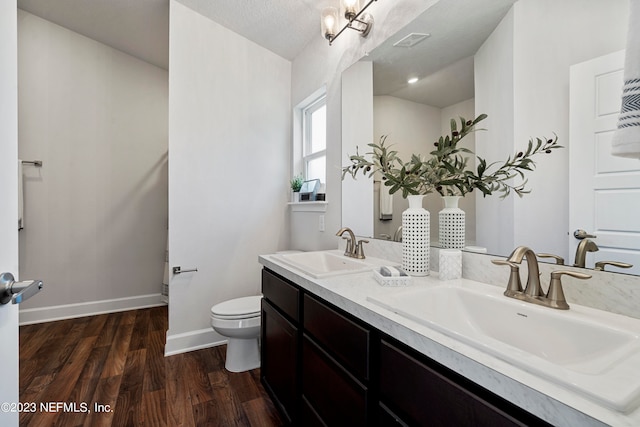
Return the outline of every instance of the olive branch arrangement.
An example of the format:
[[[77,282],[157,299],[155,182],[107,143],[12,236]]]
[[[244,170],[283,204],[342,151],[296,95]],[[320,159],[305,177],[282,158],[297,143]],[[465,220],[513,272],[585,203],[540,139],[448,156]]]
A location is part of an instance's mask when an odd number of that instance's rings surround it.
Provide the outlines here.
[[[507,197],[512,191],[521,197],[531,191],[526,188],[527,181],[525,171],[533,171],[536,165],[532,157],[542,153],[550,153],[554,150],[563,147],[557,143],[557,135],[552,139],[540,138],[530,139],[526,151],[521,151],[501,162],[489,163],[465,147],[458,147],[458,143],[467,135],[477,130],[476,125],[488,116],[484,113],[472,120],[466,120],[460,116],[460,127],[455,119],[450,121],[451,135],[441,136],[435,144],[436,149],[427,156],[412,154],[410,160],[405,162],[398,157],[398,153],[387,144],[387,136],[382,136],[379,142],[368,144],[373,150],[361,156],[356,148],[356,154],[349,156],[351,164],[342,168],[342,180],[348,173],[355,179],[358,172],[371,177],[374,173],[379,172],[385,185],[390,187],[389,193],[393,194],[401,190],[404,198],[410,195],[427,194],[436,191],[443,196],[452,195],[463,196],[477,188],[485,196],[501,192],[501,198]],[[478,166],[474,169],[468,165],[469,157],[463,154],[475,155]],[[512,178],[520,177],[520,183],[512,184]]]

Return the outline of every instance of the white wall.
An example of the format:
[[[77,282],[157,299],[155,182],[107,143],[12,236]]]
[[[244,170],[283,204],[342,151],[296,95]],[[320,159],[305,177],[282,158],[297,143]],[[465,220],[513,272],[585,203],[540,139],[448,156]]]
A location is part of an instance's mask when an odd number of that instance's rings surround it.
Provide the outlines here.
[[[197,267],[198,272],[173,275],[170,280],[169,323],[165,353],[172,354],[213,345],[223,339],[210,328],[210,309],[213,304],[232,298],[258,294],[262,275],[257,255],[289,248],[287,203],[290,197],[291,105],[290,99],[291,63],[175,1],[170,2],[169,131],[169,256],[171,266]]]
[[[503,202],[496,197],[484,199],[478,194],[478,242],[484,242],[497,253],[507,254],[517,245],[528,245],[538,252],[551,252],[572,260],[573,254],[568,254],[568,246],[563,238],[568,232],[568,210],[569,102],[569,67],[574,64],[625,48],[628,0],[567,0],[560,2],[552,0],[519,0],[476,56],[476,112],[490,114],[484,125],[490,130],[477,135],[478,153],[489,160],[499,160],[524,148],[531,137],[558,135],[559,143],[567,148],[536,159],[538,165],[535,172],[528,174],[530,193],[521,199],[513,196]],[[554,241],[547,240],[548,235],[562,236]]]
[[[16,0],[0,2],[0,153],[3,165],[0,169],[0,196],[3,201],[3,208],[0,212],[0,273],[9,272],[17,276],[18,268],[17,195],[17,135],[18,131],[17,116],[17,51]],[[5,370],[0,385],[0,402],[19,402],[19,361],[18,306],[12,304],[0,305],[0,338],[3,342],[0,346],[0,359]],[[0,425],[10,427],[19,426],[19,412],[0,411]]]
[[[156,304],[160,302],[167,228],[168,75],[166,71],[20,10],[18,17],[19,41],[19,156],[23,159],[44,161],[43,168],[24,165],[25,198],[25,227],[20,233],[20,269],[22,277],[43,278],[46,288],[38,296],[21,305],[21,322],[27,322]]]
[[[337,247],[338,239],[334,234],[342,225],[349,226],[349,224],[341,224],[341,166],[348,163],[348,158],[342,156],[341,145],[342,122],[341,113],[341,73],[389,37],[402,28],[425,10],[435,4],[438,0],[397,0],[399,1],[376,2],[369,9],[375,19],[374,28],[367,38],[363,39],[354,31],[346,31],[331,46],[321,37],[314,38],[294,60],[292,64],[292,84],[291,89],[292,103],[296,105],[325,84],[327,88],[327,171],[326,196],[328,204],[325,214],[326,233],[317,233],[318,219],[317,215],[308,215],[305,221],[300,221],[291,228],[291,248],[302,247],[308,240],[315,241],[315,249],[328,249]]]
[[[488,130],[476,133],[476,154],[485,159],[488,163],[504,158],[505,154],[514,152],[513,131],[514,126],[513,87],[513,28],[514,14],[512,8],[476,54],[474,58],[475,100],[476,115],[488,114],[481,127]],[[503,200],[496,196],[484,197],[481,192],[476,192],[476,234],[478,245],[489,248],[489,253],[507,254],[515,248],[513,208],[514,196]]]

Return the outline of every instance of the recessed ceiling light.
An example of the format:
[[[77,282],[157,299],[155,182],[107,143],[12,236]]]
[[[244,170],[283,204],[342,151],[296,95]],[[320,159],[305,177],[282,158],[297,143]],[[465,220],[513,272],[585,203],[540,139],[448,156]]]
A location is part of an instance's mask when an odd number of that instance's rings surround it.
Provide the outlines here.
[[[416,77],[412,77],[407,80],[407,83],[412,84],[416,83],[419,79]]]

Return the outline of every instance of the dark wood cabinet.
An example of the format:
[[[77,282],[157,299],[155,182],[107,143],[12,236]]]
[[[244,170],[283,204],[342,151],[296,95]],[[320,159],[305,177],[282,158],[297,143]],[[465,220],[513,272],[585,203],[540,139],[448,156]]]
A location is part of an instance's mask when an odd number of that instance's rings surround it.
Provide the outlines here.
[[[469,382],[448,369],[409,349],[400,349],[399,345],[383,340],[380,349],[380,388],[381,416],[389,416],[395,418],[382,425],[425,425],[437,427],[461,426],[478,427],[506,427],[534,425],[547,425],[543,421],[534,417],[507,401],[480,387]]]
[[[377,330],[371,326],[272,272],[266,269],[263,271],[262,348],[262,380],[268,392],[290,425],[303,426],[474,426],[550,426],[538,418],[438,363]]]
[[[370,375],[369,370],[369,361],[370,333],[369,329],[361,325],[315,298],[305,294],[303,298],[304,302],[303,326],[306,333],[321,346],[339,363],[361,380],[368,380]]]
[[[295,425],[298,415],[297,411],[300,391],[299,383],[300,379],[300,340],[301,334],[298,325],[299,290],[278,277],[264,270],[263,275],[263,293],[261,323],[261,380],[272,399],[289,424]],[[283,310],[274,304],[274,300],[282,303],[287,310]]]
[[[312,409],[315,415],[325,426],[350,426],[354,427],[367,425],[367,387],[358,381],[323,350],[312,341],[309,337],[305,336],[303,340],[302,365],[302,381],[303,397],[308,406]],[[311,420],[302,419],[302,426],[312,424]]]

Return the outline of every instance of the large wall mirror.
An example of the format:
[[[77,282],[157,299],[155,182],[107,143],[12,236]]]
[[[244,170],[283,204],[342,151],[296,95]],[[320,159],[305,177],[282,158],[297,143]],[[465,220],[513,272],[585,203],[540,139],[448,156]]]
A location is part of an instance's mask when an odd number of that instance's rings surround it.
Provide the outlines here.
[[[576,95],[593,86],[593,79],[576,87],[576,73],[603,57],[615,56],[623,61],[627,30],[628,0],[441,0],[343,73],[343,166],[358,147],[360,154],[368,151],[367,144],[385,135],[404,160],[412,153],[429,153],[438,137],[448,133],[450,119],[488,114],[479,131],[466,139],[465,145],[489,161],[500,161],[526,147],[529,138],[557,136],[564,149],[536,159],[537,167],[527,178],[531,193],[520,198],[512,194],[507,199],[470,193],[460,200],[460,206],[466,213],[466,244],[493,255],[507,256],[517,245],[531,246],[538,253],[550,253],[563,257],[565,265],[573,265],[580,240],[573,237],[573,230],[580,228],[598,236],[592,239],[599,251],[586,251],[585,268],[594,268],[597,261],[613,261],[633,264],[632,269],[606,265],[604,270],[630,274],[640,274],[640,238],[640,221],[636,220],[640,197],[617,196],[627,204],[620,210],[628,214],[609,214],[613,197],[596,197],[600,205],[578,207],[571,202],[588,186],[589,167],[603,168],[610,175],[626,172],[628,181],[640,181],[640,162],[634,159],[607,160],[611,165],[604,167],[608,138],[600,138],[596,147],[584,147],[580,143],[569,144],[590,119],[574,114]],[[398,192],[386,203],[384,219],[380,211],[380,192],[386,189],[374,176],[371,180],[359,175],[355,183],[348,175],[343,182],[343,225],[352,227],[357,234],[379,239],[398,240],[402,212],[408,205]],[[623,69],[613,63],[595,88],[613,88],[614,95],[597,108],[602,116],[616,123]],[[431,213],[431,243],[438,244],[438,212],[444,206],[438,193],[425,197],[424,205]],[[623,249],[612,244],[609,235],[628,233],[630,243]],[[595,153],[590,160],[574,156],[587,151]],[[590,211],[590,218],[579,217],[585,211]],[[599,91],[594,98],[606,98]],[[640,193],[636,187],[627,194]]]

